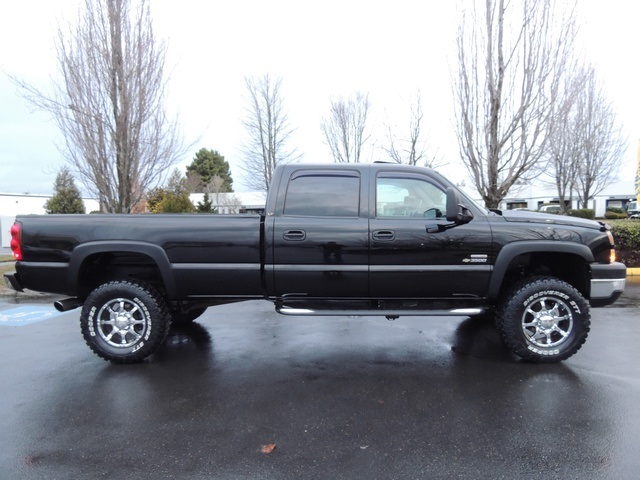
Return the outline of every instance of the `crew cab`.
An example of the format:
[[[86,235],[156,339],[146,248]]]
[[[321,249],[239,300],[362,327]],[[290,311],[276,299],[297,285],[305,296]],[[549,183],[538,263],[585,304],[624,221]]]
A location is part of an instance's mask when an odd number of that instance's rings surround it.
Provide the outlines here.
[[[378,315],[392,319],[402,315],[493,316],[508,348],[523,359],[536,362],[558,362],[576,353],[586,339],[590,328],[590,308],[612,304],[625,289],[626,266],[615,261],[614,239],[605,223],[537,212],[490,211],[471,200],[443,176],[430,169],[392,164],[369,164],[289,164],[276,168],[262,215],[179,214],[175,215],[66,215],[18,216],[11,230],[16,272],[4,275],[12,288],[49,292],[70,297],[55,303],[59,311],[80,307],[81,330],[87,344],[100,358],[119,363],[140,362],[161,347],[172,322],[191,322],[211,306],[260,298],[273,302],[277,311],[287,315]]]

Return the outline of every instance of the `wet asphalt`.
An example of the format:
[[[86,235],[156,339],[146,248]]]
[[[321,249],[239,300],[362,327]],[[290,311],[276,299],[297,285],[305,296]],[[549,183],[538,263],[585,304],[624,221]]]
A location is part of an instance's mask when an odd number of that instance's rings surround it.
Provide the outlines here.
[[[640,470],[640,348],[640,283],[631,283],[616,307],[593,310],[591,335],[579,353],[559,365],[528,365],[508,355],[491,324],[458,317],[402,317],[394,322],[375,317],[284,317],[275,313],[270,303],[255,301],[209,309],[199,321],[186,328],[173,328],[165,348],[140,365],[114,366],[93,355],[80,337],[77,310],[21,326],[0,325],[0,479],[174,478],[179,479],[478,479],[636,479]],[[0,299],[0,315],[16,308],[10,299]],[[261,452],[266,445],[276,446],[270,454]]]

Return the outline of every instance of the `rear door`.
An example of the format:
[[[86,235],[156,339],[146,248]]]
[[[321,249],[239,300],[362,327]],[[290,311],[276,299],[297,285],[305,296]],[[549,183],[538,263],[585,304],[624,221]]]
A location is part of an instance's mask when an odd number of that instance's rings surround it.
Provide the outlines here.
[[[366,211],[362,174],[358,169],[349,170],[328,168],[319,170],[300,169],[291,173],[286,181],[286,194],[275,214],[272,240],[273,265],[266,264],[267,275],[272,271],[276,296],[300,294],[309,297],[330,298],[363,297],[367,295],[368,283],[368,218],[361,216],[361,211]]]

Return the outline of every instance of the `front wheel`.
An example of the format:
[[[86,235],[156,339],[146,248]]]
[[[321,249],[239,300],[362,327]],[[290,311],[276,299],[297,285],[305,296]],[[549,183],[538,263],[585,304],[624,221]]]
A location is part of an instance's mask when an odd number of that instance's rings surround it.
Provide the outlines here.
[[[152,287],[145,284],[126,281],[114,281],[102,285],[91,292],[84,303],[80,317],[81,329],[84,339],[93,352],[104,359],[116,363],[131,363],[140,362],[157,350],[165,340],[171,324],[171,320],[166,303],[159,293]]]
[[[577,352],[586,340],[590,327],[590,318],[589,305],[581,294],[568,283],[552,277],[533,277],[519,282],[508,291],[498,309],[496,320],[498,328],[508,348],[515,354],[528,361],[543,363],[555,363],[568,358]]]

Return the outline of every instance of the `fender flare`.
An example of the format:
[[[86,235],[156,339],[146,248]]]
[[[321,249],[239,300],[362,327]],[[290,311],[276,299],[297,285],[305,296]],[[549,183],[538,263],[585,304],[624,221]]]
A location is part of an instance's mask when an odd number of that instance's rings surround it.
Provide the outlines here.
[[[78,246],[72,251],[69,263],[68,278],[68,283],[72,291],[77,291],[80,271],[81,267],[86,259],[90,256],[99,253],[108,253],[119,252],[136,253],[145,255],[151,258],[159,269],[167,296],[170,299],[175,298],[177,292],[174,278],[170,262],[164,250],[159,246],[154,244],[138,241],[97,241],[84,243]]]
[[[525,241],[510,243],[504,246],[499,252],[495,262],[488,290],[488,298],[494,301],[498,297],[503,280],[506,274],[507,270],[513,259],[522,254],[537,253],[561,253],[572,254],[580,257],[587,263],[592,263],[595,261],[592,252],[588,246],[581,244],[567,242],[544,240],[546,241]]]

